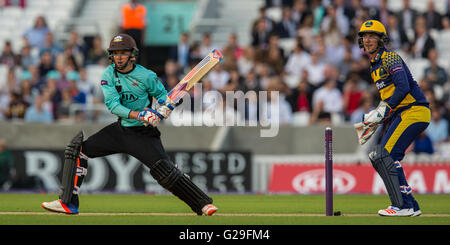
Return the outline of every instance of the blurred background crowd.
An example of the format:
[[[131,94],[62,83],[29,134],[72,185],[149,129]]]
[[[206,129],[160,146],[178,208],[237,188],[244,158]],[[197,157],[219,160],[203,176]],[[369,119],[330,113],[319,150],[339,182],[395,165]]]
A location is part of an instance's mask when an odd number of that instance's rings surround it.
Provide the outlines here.
[[[402,11],[392,11],[385,0],[266,0],[261,8],[253,10],[258,12],[258,18],[253,20],[252,27],[248,33],[251,41],[248,45],[240,43],[240,37],[235,33],[229,33],[228,43],[217,47],[212,41],[213,33],[203,33],[201,40],[192,40],[189,31],[180,35],[178,44],[170,48],[163,69],[157,72],[167,89],[171,89],[188,71],[214,48],[220,49],[225,57],[224,61],[203,80],[202,88],[205,92],[213,90],[223,93],[227,91],[279,91],[279,120],[281,124],[300,126],[323,124],[352,124],[360,121],[362,116],[378,104],[379,98],[369,73],[370,61],[357,44],[357,34],[362,23],[368,19],[378,19],[386,26],[390,40],[388,48],[397,53],[404,59],[429,101],[432,109],[432,122],[420,141],[423,148],[416,150],[432,153],[434,145],[449,141],[450,97],[449,73],[450,69],[450,25],[449,0],[445,11],[437,11],[433,1],[427,1],[426,10],[411,8],[409,0],[402,0]],[[54,122],[69,123],[80,121],[99,121],[112,119],[103,110],[103,99],[98,76],[89,76],[91,67],[104,68],[109,65],[105,43],[100,36],[95,36],[89,43],[75,30],[70,31],[69,37],[61,43],[54,38],[54,32],[45,16],[36,16],[17,38],[4,38],[0,44],[0,120],[50,123]],[[1,11],[5,14],[9,8],[30,8],[25,0],[2,0],[0,4]],[[257,113],[254,119],[248,112],[243,120],[258,120]],[[117,25],[117,32],[125,30]]]

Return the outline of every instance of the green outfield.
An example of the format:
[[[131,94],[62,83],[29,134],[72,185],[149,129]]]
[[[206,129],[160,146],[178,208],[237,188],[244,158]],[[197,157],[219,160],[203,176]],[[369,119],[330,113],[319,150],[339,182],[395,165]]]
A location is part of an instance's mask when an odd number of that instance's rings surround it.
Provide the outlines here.
[[[450,225],[450,195],[414,195],[420,204],[423,215],[419,217],[406,217],[402,218],[380,217],[376,215],[378,209],[387,207],[388,199],[386,195],[334,195],[334,211],[341,211],[342,216],[325,217],[325,195],[212,195],[215,204],[219,209],[216,216],[208,217],[201,217],[194,215],[186,205],[171,195],[125,194],[82,194],[80,200],[80,215],[67,215],[51,213],[39,207],[42,202],[54,200],[58,195],[52,194],[8,194],[2,193],[0,197],[0,225],[113,225],[387,225]]]

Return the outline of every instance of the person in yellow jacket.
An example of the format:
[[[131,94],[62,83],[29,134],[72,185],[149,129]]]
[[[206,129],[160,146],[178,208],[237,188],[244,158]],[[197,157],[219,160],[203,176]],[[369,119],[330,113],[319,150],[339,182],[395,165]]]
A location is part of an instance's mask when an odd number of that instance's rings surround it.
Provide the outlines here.
[[[429,103],[402,58],[397,54],[389,50],[385,47],[389,40],[384,24],[376,20],[367,20],[362,25],[358,34],[358,44],[369,56],[371,64],[370,73],[380,95],[381,100],[377,108],[363,116],[362,123],[366,131],[361,135],[360,143],[364,144],[379,125],[383,124],[384,133],[374,150],[368,154],[373,166],[383,180],[392,204],[388,207],[377,212],[382,216],[417,216],[421,214],[419,206],[412,194],[412,188],[408,184],[401,163],[405,155],[405,151],[418,135],[426,129],[430,122],[431,114],[429,107]]]

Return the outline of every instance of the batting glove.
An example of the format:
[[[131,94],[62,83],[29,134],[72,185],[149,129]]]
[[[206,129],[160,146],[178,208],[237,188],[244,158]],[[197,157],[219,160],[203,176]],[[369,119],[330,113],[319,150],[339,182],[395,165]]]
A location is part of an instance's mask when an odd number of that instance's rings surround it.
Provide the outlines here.
[[[166,120],[174,109],[175,107],[176,106],[168,102],[166,102],[162,99],[159,99],[158,101],[159,107],[158,105],[157,112]]]
[[[153,109],[146,108],[138,114],[137,118],[139,121],[143,121],[145,126],[151,125],[155,128],[160,121],[160,120],[164,118],[162,115],[155,110]]]

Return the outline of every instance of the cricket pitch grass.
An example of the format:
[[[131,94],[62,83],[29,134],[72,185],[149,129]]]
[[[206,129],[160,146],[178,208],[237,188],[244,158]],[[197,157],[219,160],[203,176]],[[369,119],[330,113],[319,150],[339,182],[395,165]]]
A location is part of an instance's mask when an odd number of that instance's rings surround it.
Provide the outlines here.
[[[377,216],[377,210],[388,207],[389,201],[387,195],[334,195],[334,212],[340,211],[340,216],[325,216],[325,195],[319,195],[227,195],[211,195],[215,204],[219,209],[215,216],[207,217],[196,216],[185,204],[172,195],[126,194],[90,194],[84,193],[80,195],[80,215],[59,214],[46,211],[40,206],[42,202],[56,200],[57,194],[15,193],[0,193],[0,225],[450,225],[450,195],[414,195],[421,207],[423,216],[395,218]]]

